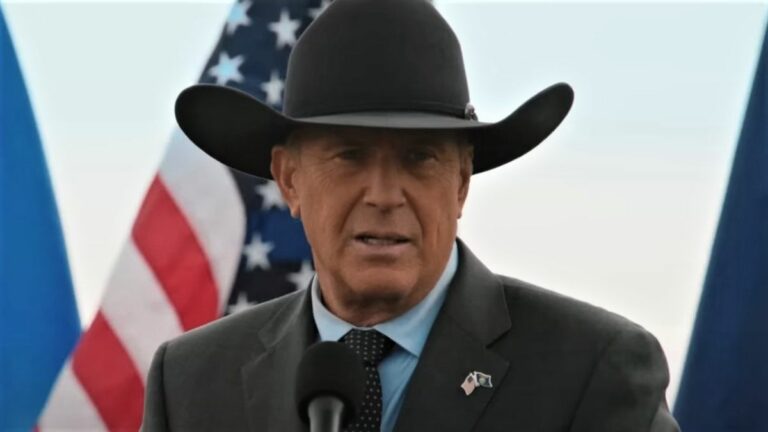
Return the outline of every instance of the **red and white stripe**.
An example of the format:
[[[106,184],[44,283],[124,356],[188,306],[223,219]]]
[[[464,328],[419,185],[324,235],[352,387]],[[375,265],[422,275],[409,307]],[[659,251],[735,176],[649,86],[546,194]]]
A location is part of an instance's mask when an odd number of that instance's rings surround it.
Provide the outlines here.
[[[162,342],[221,316],[235,276],[245,234],[245,210],[236,184],[229,170],[203,153],[178,130],[174,135],[158,174],[151,183],[131,232],[109,281],[99,310],[57,380],[38,425],[39,430],[137,430],[141,421],[145,381],[153,353]]]

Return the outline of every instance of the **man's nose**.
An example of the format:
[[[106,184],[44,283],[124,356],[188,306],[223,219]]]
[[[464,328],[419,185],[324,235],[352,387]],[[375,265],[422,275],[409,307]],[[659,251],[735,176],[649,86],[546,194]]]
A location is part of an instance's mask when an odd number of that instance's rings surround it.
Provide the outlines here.
[[[364,197],[364,204],[376,207],[382,210],[388,210],[396,208],[405,204],[406,200],[403,188],[403,172],[395,161],[390,158],[384,157],[377,157],[375,161],[369,169],[367,177],[367,186]]]

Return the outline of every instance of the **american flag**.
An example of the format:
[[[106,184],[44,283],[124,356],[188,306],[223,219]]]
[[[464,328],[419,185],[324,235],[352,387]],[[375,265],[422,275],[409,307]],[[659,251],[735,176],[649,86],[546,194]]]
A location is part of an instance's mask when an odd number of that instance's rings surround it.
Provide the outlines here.
[[[307,287],[313,274],[310,251],[300,223],[290,217],[276,185],[226,168],[197,149],[180,131],[176,130],[160,168],[148,191],[107,286],[98,312],[60,374],[38,423],[39,430],[138,430],[142,418],[145,381],[154,351],[164,341],[229,313],[235,313],[247,306]],[[300,32],[329,5],[330,0],[239,0],[231,9],[219,41],[202,74],[201,82],[231,86],[255,95],[280,110],[288,56]]]

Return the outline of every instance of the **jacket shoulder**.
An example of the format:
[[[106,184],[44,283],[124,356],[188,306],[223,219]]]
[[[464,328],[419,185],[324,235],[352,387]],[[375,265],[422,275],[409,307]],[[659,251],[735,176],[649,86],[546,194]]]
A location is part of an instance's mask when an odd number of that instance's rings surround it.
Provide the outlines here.
[[[622,332],[636,332],[650,334],[643,327],[620,315],[591,304],[535,285],[521,280],[501,275],[497,275],[504,289],[510,311],[510,315],[513,320],[525,318],[527,322],[536,322],[541,328],[572,335],[578,333],[600,339],[613,337]]]
[[[519,418],[521,430],[538,429],[543,424],[553,424],[552,429],[566,429],[574,431],[614,430],[631,431],[647,431],[651,422],[659,422],[659,430],[678,430],[669,413],[664,396],[669,380],[667,363],[661,346],[651,333],[628,319],[599,307],[513,278],[497,276],[503,288],[511,322],[510,330],[493,344],[492,349],[508,361],[514,373],[507,393],[497,408],[500,412],[511,403],[528,403],[533,408]],[[520,392],[533,401],[519,399]]]
[[[208,349],[213,346],[223,347],[234,346],[242,346],[244,341],[258,341],[258,332],[277,315],[301,301],[306,293],[301,290],[259,304],[235,314],[220,318],[202,326],[189,331],[168,342],[169,349],[174,350],[183,349],[187,347],[204,347]]]

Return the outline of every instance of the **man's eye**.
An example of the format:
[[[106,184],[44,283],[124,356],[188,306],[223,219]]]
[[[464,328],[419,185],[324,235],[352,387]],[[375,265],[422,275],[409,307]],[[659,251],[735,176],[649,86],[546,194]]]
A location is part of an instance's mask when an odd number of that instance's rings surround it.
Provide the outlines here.
[[[407,153],[407,158],[409,162],[416,163],[420,163],[428,161],[437,158],[433,152],[426,150],[413,150]]]
[[[347,148],[349,149],[344,149],[340,151],[336,154],[336,157],[343,160],[353,161],[362,159],[364,157],[364,153],[362,149],[356,148]]]

